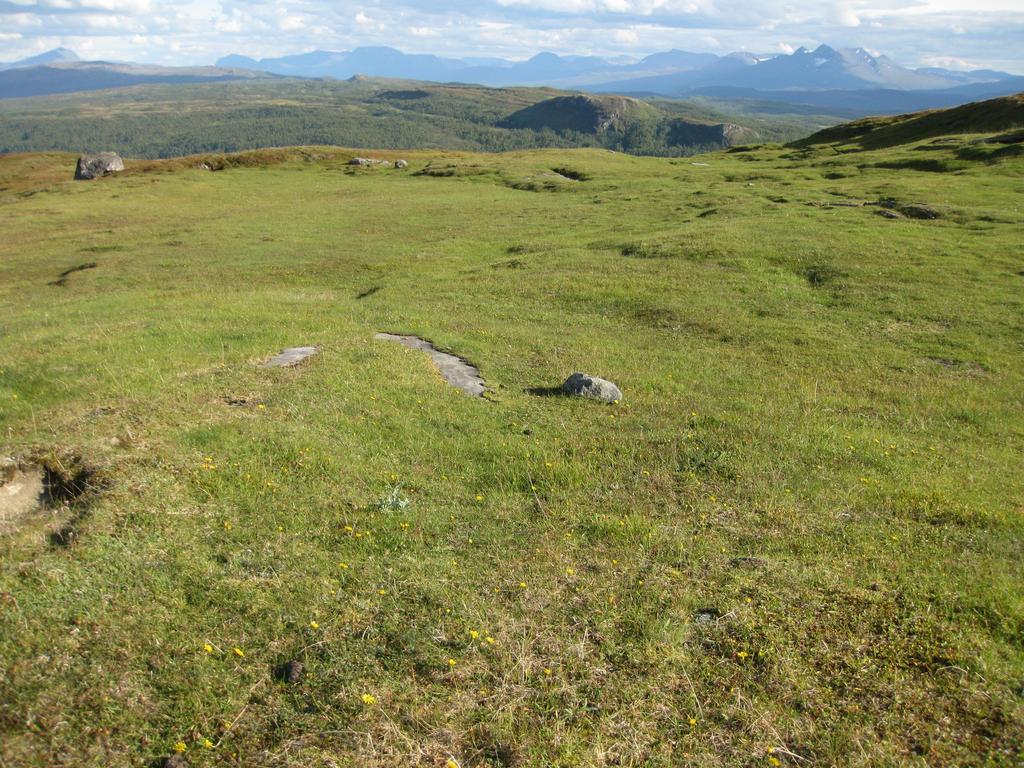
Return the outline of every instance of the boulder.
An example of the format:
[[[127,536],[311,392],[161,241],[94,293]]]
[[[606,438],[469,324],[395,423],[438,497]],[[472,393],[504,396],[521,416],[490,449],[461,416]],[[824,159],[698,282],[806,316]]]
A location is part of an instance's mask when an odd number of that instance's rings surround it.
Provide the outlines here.
[[[379,163],[380,161],[375,159],[359,157],[354,157],[349,160],[349,165],[358,166],[371,166]]]
[[[122,159],[118,154],[111,152],[104,152],[93,155],[84,155],[79,158],[76,169],[75,180],[89,180],[124,170],[124,164]]]
[[[408,163],[405,159],[400,159],[395,162],[395,168],[401,170],[408,168]]]
[[[562,387],[565,394],[593,399],[608,403],[616,403],[622,399],[622,394],[619,388],[613,383],[604,379],[579,372],[574,372],[564,383]]]

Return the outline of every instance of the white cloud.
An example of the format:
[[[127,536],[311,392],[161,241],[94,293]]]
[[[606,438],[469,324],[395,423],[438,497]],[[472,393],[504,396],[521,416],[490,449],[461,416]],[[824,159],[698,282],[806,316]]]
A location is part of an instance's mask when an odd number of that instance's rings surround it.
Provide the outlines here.
[[[843,7],[836,9],[835,17],[835,21],[839,26],[846,27],[860,27],[861,21],[857,14],[852,9]]]
[[[541,50],[602,55],[640,55],[673,48],[723,53],[743,49],[759,53],[824,42],[837,47],[873,47],[910,66],[937,56],[1024,71],[1024,0],[683,0],[0,0],[0,60],[11,60],[59,45],[103,56],[178,64],[206,63],[234,51],[259,58],[314,49],[344,50],[363,45],[392,45],[404,50],[451,56],[481,55],[523,59]]]
[[[305,22],[301,17],[292,15],[280,17],[277,25],[279,29],[286,32],[299,30],[305,27]]]
[[[639,42],[639,36],[636,30],[632,29],[618,29],[613,34],[613,38],[615,42],[627,45],[634,45]]]

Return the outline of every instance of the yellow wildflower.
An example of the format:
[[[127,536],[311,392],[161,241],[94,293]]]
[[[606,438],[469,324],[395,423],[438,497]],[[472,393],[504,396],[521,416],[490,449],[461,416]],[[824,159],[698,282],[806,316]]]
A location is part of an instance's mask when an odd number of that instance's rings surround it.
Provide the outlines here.
[[[369,693],[363,693],[361,696],[361,700],[364,705],[370,706],[376,703],[376,697]]]
[[[309,624],[310,628],[315,629],[313,630],[319,629],[319,623],[314,620],[309,622]]]
[[[186,751],[187,747],[185,743],[181,741],[174,744],[174,751],[177,753],[182,753]]]
[[[235,647],[233,650],[234,655],[240,658],[244,658],[245,654],[243,650],[239,647]]]
[[[213,652],[214,649],[212,645],[208,643],[205,643],[203,647],[204,651],[209,654]]]

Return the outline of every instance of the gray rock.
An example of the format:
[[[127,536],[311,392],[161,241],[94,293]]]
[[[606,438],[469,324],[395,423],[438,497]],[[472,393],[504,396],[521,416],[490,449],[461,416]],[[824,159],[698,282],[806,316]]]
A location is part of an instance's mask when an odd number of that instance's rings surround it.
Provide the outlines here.
[[[419,350],[428,353],[444,380],[469,395],[479,397],[486,391],[486,384],[478,369],[460,357],[438,350],[429,342],[414,336],[392,334],[388,333],[377,333],[374,338],[398,343],[410,349]]]
[[[262,368],[286,367],[292,367],[319,353],[320,348],[316,346],[308,346],[306,347],[300,347],[288,348],[266,362],[262,364]]]
[[[395,168],[401,170],[408,168],[408,163],[405,159],[400,159],[395,162]]]
[[[381,163],[381,161],[376,159],[359,157],[354,157],[349,160],[349,165],[358,166],[373,166]]]
[[[594,377],[580,372],[575,372],[564,382],[562,389],[566,394],[593,399],[608,403],[619,402],[622,398],[622,392],[614,383],[598,377]]]
[[[84,155],[79,158],[76,169],[75,180],[89,180],[124,170],[124,164],[122,158],[114,152],[103,152],[95,155]]]

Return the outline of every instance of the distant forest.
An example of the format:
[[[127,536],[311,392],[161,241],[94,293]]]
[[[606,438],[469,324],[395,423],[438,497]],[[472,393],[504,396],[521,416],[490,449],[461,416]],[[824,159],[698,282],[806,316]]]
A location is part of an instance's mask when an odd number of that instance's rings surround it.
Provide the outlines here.
[[[115,151],[131,157],[156,158],[211,152],[230,152],[270,146],[323,145],[393,149],[438,148],[473,151],[506,151],[538,148],[598,147],[635,154],[676,157],[717,149],[720,145],[679,143],[678,123],[682,118],[721,123],[733,117],[703,105],[659,104],[659,120],[635,120],[615,130],[596,132],[501,127],[497,124],[507,115],[558,94],[550,89],[492,89],[480,87],[415,84],[416,90],[400,90],[394,81],[339,82],[282,80],[191,85],[141,86],[110,91],[0,101],[0,152],[41,151]],[[744,121],[766,140],[784,140],[806,135],[815,124],[806,118],[789,122],[775,116],[769,121],[758,119]]]

